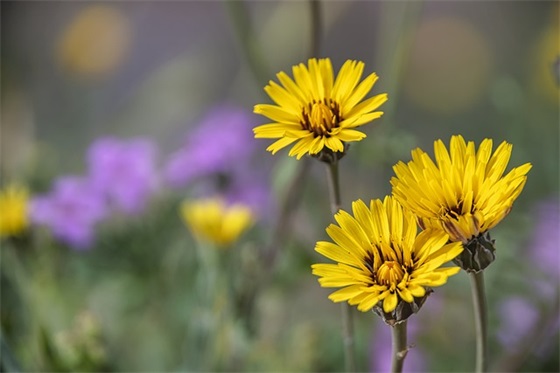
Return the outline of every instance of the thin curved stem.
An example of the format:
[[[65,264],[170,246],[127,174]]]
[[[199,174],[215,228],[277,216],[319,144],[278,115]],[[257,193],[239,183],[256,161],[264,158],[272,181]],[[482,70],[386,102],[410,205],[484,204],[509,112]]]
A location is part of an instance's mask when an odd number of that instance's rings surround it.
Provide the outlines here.
[[[485,372],[487,368],[487,319],[486,302],[484,286],[483,270],[477,273],[469,272],[474,310],[476,335],[476,367],[475,372],[480,373]]]
[[[247,7],[244,1],[240,0],[227,0],[229,1],[224,1],[229,10],[229,11],[234,28],[251,71],[259,85],[268,81],[268,69],[262,54],[262,52],[259,48],[255,37],[256,33],[254,32]]]
[[[398,373],[402,372],[405,358],[408,351],[407,344],[407,321],[405,320],[404,322],[398,323],[391,327],[392,333],[392,356],[391,373]]]
[[[341,304],[342,329],[344,350],[345,362],[345,367],[346,371],[351,372],[356,371],[356,367],[354,355],[354,346],[353,329],[352,314],[349,306],[346,302]],[[341,198],[338,173],[338,161],[335,161],[327,164],[327,174],[331,207],[331,213],[336,214],[341,207]]]

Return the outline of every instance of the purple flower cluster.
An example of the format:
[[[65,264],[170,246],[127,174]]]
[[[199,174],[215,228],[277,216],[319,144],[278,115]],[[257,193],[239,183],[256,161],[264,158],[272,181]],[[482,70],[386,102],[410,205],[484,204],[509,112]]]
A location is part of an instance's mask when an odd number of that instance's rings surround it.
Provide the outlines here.
[[[103,196],[96,191],[85,178],[66,176],[58,179],[49,194],[43,196],[35,197],[31,202],[31,218],[34,223],[47,226],[56,238],[78,249],[84,249],[90,246],[93,239],[93,226],[107,215],[107,210]]]
[[[538,297],[549,307],[558,307],[558,304],[550,300],[557,300],[559,296],[558,283],[560,276],[560,201],[556,198],[542,200],[536,205],[533,213],[534,229],[533,234],[529,242],[527,253],[532,276],[533,288],[537,291],[533,294]],[[512,296],[504,300],[500,305],[501,323],[497,333],[498,339],[503,346],[514,347],[520,344],[533,330],[537,325],[542,316],[542,311],[534,301],[520,296]],[[558,321],[555,325],[550,325],[546,333],[555,333],[558,329]]]
[[[115,138],[101,138],[92,144],[88,151],[88,173],[85,177],[65,176],[58,179],[49,193],[36,197],[32,200],[30,213],[32,222],[49,228],[57,239],[77,249],[86,249],[93,243],[95,225],[107,216],[112,208],[130,214],[141,212],[146,205],[149,197],[155,189],[156,183],[155,161],[156,155],[155,147],[150,141],[143,139],[136,139],[128,141],[122,141]]]
[[[221,173],[231,173],[240,168],[247,165],[254,150],[254,144],[252,130],[255,121],[246,110],[230,105],[223,105],[215,108],[203,117],[196,129],[190,133],[182,148],[171,155],[164,167],[163,176],[169,185],[173,187],[183,187],[198,179]]]
[[[232,203],[243,203],[250,206],[256,214],[262,214],[266,209],[269,199],[269,189],[264,179],[264,173],[254,162],[255,145],[252,130],[256,122],[251,113],[242,108],[228,104],[224,104],[214,108],[205,115],[194,130],[190,132],[182,147],[170,156],[164,166],[163,173],[163,178],[167,185],[173,188],[190,187],[194,192],[205,196],[219,194]]]
[[[88,248],[93,242],[95,225],[115,210],[129,215],[141,213],[146,207],[152,194],[158,189],[160,183],[156,169],[157,148],[149,139],[120,140],[112,137],[104,137],[94,142],[87,151],[88,173],[83,177],[61,177],[48,194],[36,197],[32,202],[31,218],[34,223],[48,227],[56,238],[78,249]],[[210,111],[186,140],[182,148],[171,155],[165,164],[162,174],[162,181],[172,188],[188,187],[205,195],[221,194],[230,203],[243,203],[250,206],[257,215],[265,210],[269,200],[268,191],[263,175],[253,162],[255,146],[252,129],[255,124],[251,114],[244,109],[230,105],[221,105]]]
[[[553,279],[555,285],[560,277],[560,201],[556,198],[552,198],[541,202],[537,205],[534,214],[535,227],[534,232],[528,252],[533,265],[537,268],[544,274],[546,278]]]
[[[501,316],[501,325],[497,332],[497,337],[501,344],[507,346],[516,346],[524,337],[528,335],[539,319],[539,311],[527,300],[521,297],[511,297],[502,302],[499,307],[499,313]]]
[[[106,196],[113,205],[123,212],[132,214],[141,212],[145,207],[149,197],[155,189],[157,183],[155,169],[156,149],[153,143],[145,139],[136,139],[124,142],[114,138],[102,138],[95,142],[88,151],[89,176],[93,187]]]

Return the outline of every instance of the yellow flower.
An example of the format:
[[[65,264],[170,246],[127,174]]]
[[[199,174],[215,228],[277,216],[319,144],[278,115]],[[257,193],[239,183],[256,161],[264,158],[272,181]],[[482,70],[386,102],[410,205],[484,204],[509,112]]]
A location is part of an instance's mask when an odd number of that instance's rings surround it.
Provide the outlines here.
[[[197,239],[213,243],[222,246],[226,246],[236,241],[242,233],[252,225],[254,221],[254,217],[250,208],[241,204],[235,204],[228,207],[223,200],[218,198],[210,198],[196,201],[184,201],[181,206],[181,217]]]
[[[414,305],[421,305],[430,287],[443,285],[449,276],[456,274],[460,267],[440,267],[458,255],[463,249],[460,243],[447,244],[449,236],[440,230],[426,230],[417,235],[417,226],[415,216],[404,208],[389,195],[383,200],[371,200],[369,209],[361,199],[352,203],[353,216],[341,209],[335,216],[338,225],[331,224],[326,231],[335,243],[321,241],[317,243],[315,250],[338,264],[312,264],[313,274],[320,276],[319,283],[324,287],[343,287],[330,295],[329,299],[335,302],[347,301],[351,305],[357,305],[358,310],[365,312],[375,307],[379,308],[382,301],[382,312],[389,313],[408,305],[416,312]],[[408,313],[404,319],[412,313]]]
[[[90,5],[81,10],[65,29],[60,38],[57,48],[57,56],[60,63],[63,67],[73,72],[87,76],[98,77],[113,71],[123,62],[130,48],[131,40],[131,28],[128,19],[114,6],[104,5]]]
[[[346,142],[360,141],[367,135],[354,129],[382,116],[383,112],[375,110],[387,100],[387,94],[380,94],[362,101],[371,90],[378,77],[373,72],[360,83],[365,63],[349,60],[345,62],[335,80],[330,59],[326,59],[310,59],[307,67],[302,63],[293,67],[294,82],[285,72],[278,73],[277,77],[282,86],[272,81],[264,89],[277,105],[261,104],[255,106],[254,112],[270,118],[273,122],[254,128],[255,138],[264,138],[279,139],[267,148],[273,154],[292,143],[297,142],[290,150],[289,156],[296,156],[299,160],[304,154],[316,155],[326,148],[332,152],[344,153]]]
[[[441,140],[435,141],[434,146],[436,165],[424,151],[418,149],[412,150],[412,160],[407,164],[400,162],[394,166],[395,177],[391,179],[393,194],[400,203],[418,216],[419,225],[424,228],[432,227],[443,230],[448,233],[452,241],[460,241],[465,244],[488,231],[499,223],[510,211],[515,200],[521,192],[527,179],[526,175],[532,166],[528,163],[513,169],[507,175],[503,175],[511,155],[512,145],[503,141],[492,154],[492,139],[484,139],[476,152],[474,142],[466,143],[462,136],[452,136],[449,153]]]
[[[29,195],[26,188],[16,185],[9,185],[0,191],[0,237],[13,236],[22,232],[28,227],[28,219],[27,210]]]

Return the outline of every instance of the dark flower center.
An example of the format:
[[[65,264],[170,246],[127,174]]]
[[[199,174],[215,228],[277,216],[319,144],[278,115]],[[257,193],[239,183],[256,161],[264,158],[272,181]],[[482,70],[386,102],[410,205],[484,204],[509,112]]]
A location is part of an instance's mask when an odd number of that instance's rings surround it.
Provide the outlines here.
[[[444,206],[443,208],[444,210],[443,217],[453,219],[457,221],[459,220],[459,217],[463,215],[463,207],[464,203],[462,199],[458,201],[457,205],[452,207],[448,206]],[[476,209],[474,204],[473,202],[471,209],[470,214],[474,214]]]
[[[394,290],[399,283],[404,279],[407,274],[409,276],[413,274],[415,258],[414,253],[411,253],[411,261],[408,263],[390,260],[385,260],[388,258],[382,254],[382,250],[378,247],[372,244],[372,247],[377,251],[376,255],[372,252],[368,252],[364,260],[364,264],[370,272],[369,274],[375,285],[384,285],[388,286]],[[375,255],[379,257],[382,262],[377,271],[375,268]]]
[[[339,123],[341,120],[339,106],[335,101],[328,99],[324,99],[320,101],[314,101],[303,107],[302,112],[303,120],[301,124],[303,129],[307,130],[313,133],[315,137],[321,136],[330,137],[330,131],[334,128],[338,127]]]

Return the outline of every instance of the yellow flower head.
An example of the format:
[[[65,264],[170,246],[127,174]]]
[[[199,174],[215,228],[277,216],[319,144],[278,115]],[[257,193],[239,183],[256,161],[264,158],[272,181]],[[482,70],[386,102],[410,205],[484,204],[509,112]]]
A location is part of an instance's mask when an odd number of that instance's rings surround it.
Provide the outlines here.
[[[236,204],[228,206],[222,199],[216,198],[212,198],[194,201],[184,201],[181,206],[181,216],[196,238],[202,241],[210,242],[220,246],[226,246],[236,241],[242,233],[252,225],[254,221],[254,217],[250,208],[240,204]]]
[[[394,166],[395,177],[391,179],[393,194],[400,203],[418,216],[419,224],[424,228],[432,227],[443,230],[448,233],[452,241],[460,241],[465,244],[496,226],[510,211],[515,200],[521,192],[527,179],[526,175],[531,168],[531,164],[527,163],[511,170],[507,175],[503,175],[511,155],[512,145],[503,141],[492,154],[492,139],[484,139],[476,152],[474,142],[466,143],[462,136],[452,136],[450,143],[450,153],[440,139],[434,143],[434,148],[436,163],[421,149],[412,150],[412,160],[407,164],[400,162]]]
[[[295,142],[288,155],[295,156],[299,159],[305,154],[316,155],[326,148],[332,152],[344,153],[346,142],[360,141],[367,135],[354,129],[382,116],[383,112],[375,110],[387,100],[387,94],[381,94],[362,100],[371,90],[378,77],[374,72],[360,82],[364,68],[364,62],[346,60],[335,80],[330,59],[326,59],[310,59],[307,67],[302,63],[293,67],[294,82],[285,72],[278,73],[277,77],[282,86],[272,81],[264,89],[277,105],[261,104],[255,106],[254,112],[270,118],[273,122],[254,128],[255,138],[264,138],[279,139],[266,149],[274,154],[279,150]]]
[[[22,232],[28,227],[28,218],[27,211],[29,196],[27,189],[23,187],[15,185],[9,185],[0,191],[0,237],[13,236]]]
[[[419,300],[427,295],[428,288],[443,285],[449,276],[456,274],[460,267],[440,267],[457,256],[463,249],[460,243],[448,243],[448,235],[441,231],[433,230],[426,230],[417,235],[418,230],[415,217],[412,213],[403,208],[396,200],[388,196],[383,200],[371,200],[369,209],[361,199],[352,203],[353,216],[341,209],[335,216],[338,225],[331,224],[326,231],[335,243],[321,241],[317,243],[315,250],[338,264],[312,264],[313,274],[320,276],[319,283],[324,287],[342,287],[328,297],[335,302],[347,301],[351,305],[357,305],[358,310],[366,312],[382,302],[383,312],[390,313],[408,304],[414,311],[414,304],[422,304]]]

